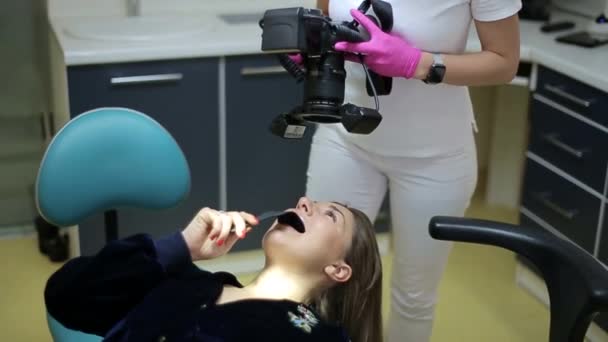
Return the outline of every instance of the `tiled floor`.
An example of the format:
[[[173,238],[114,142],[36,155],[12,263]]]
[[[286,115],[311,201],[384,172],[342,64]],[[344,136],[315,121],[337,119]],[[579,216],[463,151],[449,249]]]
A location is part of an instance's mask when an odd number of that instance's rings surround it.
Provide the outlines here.
[[[502,342],[547,341],[548,331],[548,313],[544,306],[517,288],[514,283],[515,262],[513,254],[507,251],[491,247],[465,244],[456,244],[442,283],[433,338],[433,342],[485,341]],[[47,331],[42,296],[45,281],[60,265],[52,263],[38,253],[34,238],[21,238],[10,240],[0,240],[0,287],[0,341],[51,341]],[[475,200],[467,215],[501,221],[514,222],[516,218],[515,213],[488,209]],[[385,272],[385,289],[384,312],[388,312],[388,291],[390,274]],[[384,257],[385,268],[390,270],[391,255]],[[242,275],[242,280],[246,283],[251,276]]]

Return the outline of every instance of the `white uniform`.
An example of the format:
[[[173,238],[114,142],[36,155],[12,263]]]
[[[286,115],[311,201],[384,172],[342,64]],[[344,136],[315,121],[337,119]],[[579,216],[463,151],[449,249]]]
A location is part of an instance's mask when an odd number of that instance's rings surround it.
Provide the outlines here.
[[[362,210],[374,221],[387,190],[390,190],[392,232],[394,253],[391,288],[392,305],[387,336],[388,341],[424,342],[430,339],[437,289],[452,243],[433,240],[428,234],[428,223],[432,216],[439,215],[463,216],[477,181],[477,160],[472,125],[474,118],[472,106],[467,87],[443,84],[428,85],[419,80],[394,78],[391,95],[379,97],[382,123],[371,135],[357,135],[346,132],[340,124],[319,126],[312,142],[307,184],[307,196],[320,201],[330,200],[343,202]],[[472,19],[483,21],[499,20],[517,13],[521,7],[521,0],[389,0],[393,8],[394,22],[393,33],[397,33],[423,51],[456,54],[464,52]],[[348,62],[345,101],[374,109],[374,99],[366,94],[365,74],[360,64]],[[352,20],[349,11],[360,4],[361,0],[330,0],[329,15],[334,20]]]

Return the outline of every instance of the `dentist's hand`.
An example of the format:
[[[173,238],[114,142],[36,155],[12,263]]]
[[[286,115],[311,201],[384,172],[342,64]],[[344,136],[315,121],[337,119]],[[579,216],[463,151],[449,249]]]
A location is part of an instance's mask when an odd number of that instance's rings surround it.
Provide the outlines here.
[[[334,48],[338,51],[363,54],[365,64],[372,70],[381,75],[389,77],[399,77],[412,78],[415,74],[419,62],[422,54],[420,50],[412,46],[402,38],[396,35],[383,32],[372,20],[356,9],[352,9],[350,12],[353,18],[369,32],[370,36],[370,40],[365,42],[356,43],[348,42],[339,42],[335,44]],[[351,57],[348,60],[358,60]]]
[[[288,54],[288,57],[295,63],[300,66],[304,65],[303,64],[303,58],[301,54],[297,53],[295,54]]]
[[[244,212],[223,212],[208,208],[201,209],[190,223],[182,232],[193,261],[212,259],[226,254],[234,245],[239,238],[243,239],[252,227],[259,223],[254,215]],[[235,226],[236,231],[231,234],[230,229]]]

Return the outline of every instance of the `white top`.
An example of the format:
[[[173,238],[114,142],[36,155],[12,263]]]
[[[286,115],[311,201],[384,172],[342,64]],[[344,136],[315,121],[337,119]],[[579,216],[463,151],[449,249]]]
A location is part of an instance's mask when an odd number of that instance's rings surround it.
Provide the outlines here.
[[[331,125],[341,132],[351,141],[365,150],[382,155],[418,157],[426,157],[458,152],[470,141],[472,132],[471,124],[474,119],[472,106],[467,87],[443,84],[428,85],[417,79],[394,78],[391,95],[379,97],[380,112],[384,119],[378,128],[369,135],[350,134],[340,125]],[[393,8],[394,23],[393,32],[401,35],[414,45],[424,51],[454,54],[462,54],[465,50],[472,20],[490,21],[502,19],[517,13],[521,7],[521,0],[389,0]],[[357,63],[347,62],[345,67],[347,74],[347,78],[344,102],[372,108],[376,107],[373,98],[367,94],[365,84],[365,73],[361,65]],[[358,7],[360,0],[334,0],[329,2],[329,16],[335,21],[351,21],[350,9]]]

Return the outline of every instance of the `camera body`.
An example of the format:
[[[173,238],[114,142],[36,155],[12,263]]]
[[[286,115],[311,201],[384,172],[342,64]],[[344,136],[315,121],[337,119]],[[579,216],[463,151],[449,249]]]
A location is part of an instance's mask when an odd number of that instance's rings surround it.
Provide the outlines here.
[[[303,103],[294,107],[291,111],[279,115],[271,124],[273,134],[290,139],[302,138],[306,134],[308,123],[342,123],[348,132],[359,134],[371,134],[383,119],[377,109],[360,107],[349,103],[344,104],[346,72],[344,68],[345,54],[332,48],[337,41],[362,42],[370,39],[366,31],[358,27],[357,21],[336,23],[317,9],[307,9],[300,7],[267,10],[260,22],[262,29],[262,51],[276,53],[282,66],[299,82],[305,81]],[[377,96],[390,94],[392,79],[378,75],[368,70],[362,62],[368,76],[366,84],[368,95],[375,97],[377,104]],[[370,6],[379,7],[383,17],[391,16],[389,26],[385,23],[382,27],[392,26],[392,11],[389,4],[382,1],[364,1],[358,9],[366,12]],[[303,61],[302,67],[289,58],[289,53],[300,53]],[[375,2],[381,5],[374,6]]]

